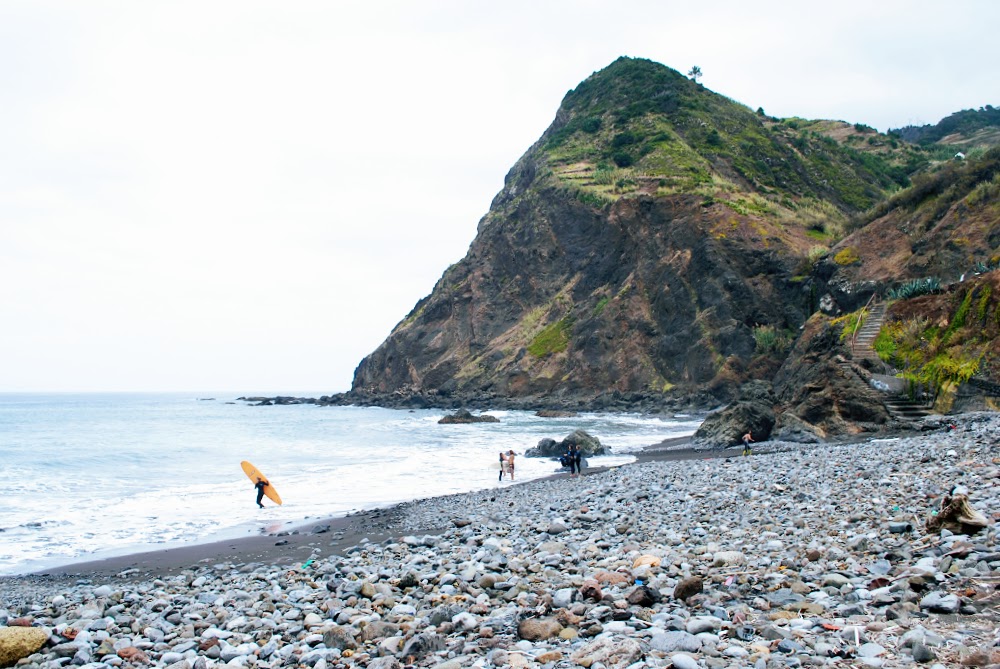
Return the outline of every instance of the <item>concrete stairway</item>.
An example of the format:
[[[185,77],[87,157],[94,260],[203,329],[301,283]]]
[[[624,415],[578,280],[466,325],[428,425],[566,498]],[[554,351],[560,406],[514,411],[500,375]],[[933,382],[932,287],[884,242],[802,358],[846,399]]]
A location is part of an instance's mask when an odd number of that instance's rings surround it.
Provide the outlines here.
[[[868,316],[853,338],[852,345],[852,354],[855,359],[868,359],[882,363],[873,347],[873,343],[883,325],[886,308],[885,302],[878,302],[870,308]]]
[[[872,306],[866,319],[852,340],[852,354],[855,360],[868,359],[884,367],[889,374],[874,374],[873,377],[880,383],[872,385],[885,393],[884,403],[890,415],[896,420],[908,422],[918,420],[931,414],[931,405],[925,400],[911,397],[907,390],[905,383],[890,374],[895,372],[879,358],[873,347],[874,341],[883,324],[886,310],[886,303],[880,302]]]

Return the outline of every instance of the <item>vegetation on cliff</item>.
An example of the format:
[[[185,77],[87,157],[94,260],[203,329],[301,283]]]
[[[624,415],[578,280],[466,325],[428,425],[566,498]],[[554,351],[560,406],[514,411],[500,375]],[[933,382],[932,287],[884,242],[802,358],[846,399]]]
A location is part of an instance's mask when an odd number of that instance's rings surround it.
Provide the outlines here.
[[[672,70],[649,60],[621,58],[604,70],[593,75],[565,96],[556,122],[543,139],[544,157],[558,180],[578,190],[588,202],[608,202],[637,193],[655,194],[698,193],[707,206],[717,202],[743,215],[778,218],[790,223],[806,221],[822,229],[824,218],[831,224],[842,222],[847,215],[870,208],[889,191],[908,184],[908,170],[926,161],[922,150],[864,127],[838,123],[771,118],[711,91]]]
[[[902,376],[915,384],[940,392],[968,380],[979,372],[989,378],[997,378],[996,364],[1000,359],[1000,272],[995,271],[952,286],[942,292],[894,302],[890,307],[887,320],[873,345],[881,358],[899,369]]]

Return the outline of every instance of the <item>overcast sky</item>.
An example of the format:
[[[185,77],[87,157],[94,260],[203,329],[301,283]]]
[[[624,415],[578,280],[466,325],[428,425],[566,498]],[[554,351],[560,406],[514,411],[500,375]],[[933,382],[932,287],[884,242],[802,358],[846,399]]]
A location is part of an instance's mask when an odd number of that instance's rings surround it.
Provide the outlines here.
[[[445,269],[464,256],[507,171],[552,121],[563,94],[622,55],[652,59],[684,72],[698,64],[706,87],[772,115],[838,119],[886,128],[935,122],[960,109],[1000,104],[1000,72],[995,51],[1000,2],[938,2],[674,2],[670,1],[340,2],[171,1],[61,2],[3,0],[0,11],[0,391],[176,390],[323,394],[349,389],[354,369],[431,288]]]

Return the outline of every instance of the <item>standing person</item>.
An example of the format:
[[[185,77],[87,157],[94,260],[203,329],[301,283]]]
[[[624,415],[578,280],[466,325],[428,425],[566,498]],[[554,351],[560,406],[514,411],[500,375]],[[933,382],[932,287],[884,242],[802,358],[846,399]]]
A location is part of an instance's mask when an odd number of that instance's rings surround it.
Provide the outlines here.
[[[743,448],[742,455],[747,456],[751,455],[751,448],[750,443],[754,441],[750,431],[749,431],[742,436]]]
[[[578,476],[582,474],[582,470],[581,466],[582,460],[582,451],[580,451],[578,446],[574,444],[572,448],[574,453],[574,462],[576,473]]]
[[[566,456],[570,470],[571,477],[575,475],[578,471],[579,462],[578,457],[579,453],[576,444],[570,443]]]
[[[257,490],[257,494],[256,503],[260,508],[264,508],[262,502],[265,492],[265,488],[268,484],[268,482],[260,478],[258,478],[254,486]]]
[[[511,480],[514,481],[515,463],[515,454],[512,449],[508,450],[507,457],[507,461],[508,471],[510,475]]]
[[[498,481],[502,481],[505,467],[506,465],[506,461],[504,453],[500,450],[499,455],[500,471]]]

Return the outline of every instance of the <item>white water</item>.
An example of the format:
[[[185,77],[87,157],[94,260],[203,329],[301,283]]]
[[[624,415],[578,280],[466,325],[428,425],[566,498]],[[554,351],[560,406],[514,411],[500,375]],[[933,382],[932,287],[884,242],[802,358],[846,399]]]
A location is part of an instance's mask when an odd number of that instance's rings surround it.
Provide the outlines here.
[[[0,466],[6,491],[0,498],[0,574],[20,573],[104,556],[243,535],[408,500],[512,484],[508,480],[498,483],[497,452],[512,449],[521,455],[545,436],[559,440],[581,427],[613,449],[613,455],[591,458],[591,466],[622,464],[635,459],[629,454],[668,438],[692,434],[700,421],[692,417],[658,418],[624,414],[585,414],[575,418],[545,419],[523,411],[491,411],[501,422],[439,426],[444,410],[417,411],[304,405],[255,407],[219,394],[211,402],[186,395],[97,394],[79,395],[0,395]],[[255,491],[238,464],[249,459],[268,476],[285,503],[256,508]],[[559,466],[552,460],[518,457],[516,471],[517,482],[549,475]]]

